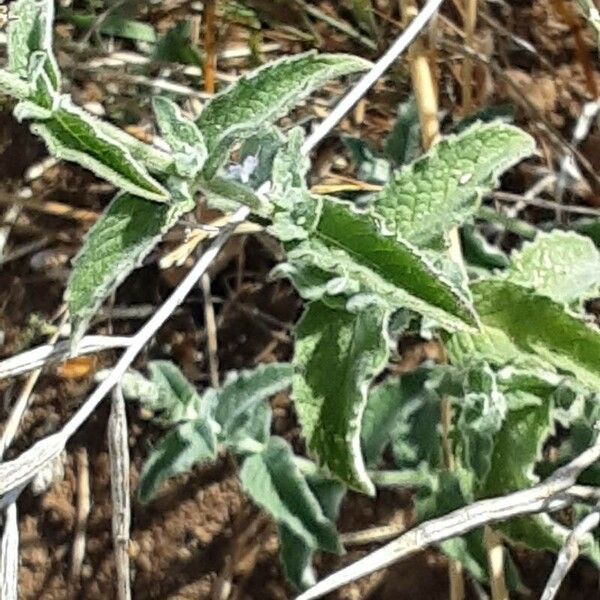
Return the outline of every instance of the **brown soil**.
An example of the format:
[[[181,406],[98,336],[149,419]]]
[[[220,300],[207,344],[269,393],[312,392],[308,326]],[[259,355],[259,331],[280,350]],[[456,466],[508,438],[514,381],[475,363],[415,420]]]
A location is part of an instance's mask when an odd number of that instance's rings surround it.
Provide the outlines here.
[[[285,583],[277,560],[277,544],[274,528],[241,494],[233,458],[224,455],[216,464],[170,481],[148,507],[134,501],[130,550],[134,599],[208,599],[212,597],[222,574],[232,572],[232,598],[248,600],[286,600],[294,594]],[[115,571],[112,546],[110,484],[106,438],[107,406],[103,406],[74,438],[65,459],[65,478],[40,497],[26,491],[19,502],[21,545],[20,597],[24,600],[104,599],[115,598]],[[495,52],[502,76],[478,65],[479,101],[484,104],[508,101],[517,107],[517,120],[536,135],[546,161],[557,160],[557,144],[540,127],[540,123],[568,139],[583,102],[591,98],[583,67],[575,57],[572,31],[557,14],[555,1],[521,1],[508,4],[489,3],[491,20],[479,23],[477,45],[482,53]],[[220,365],[222,372],[266,361],[290,358],[290,329],[302,306],[287,284],[267,282],[267,274],[275,262],[272,248],[256,239],[233,243],[215,270],[214,293],[218,299]],[[74,255],[89,224],[27,210],[10,236],[13,248],[46,235],[57,268],[34,269],[27,258],[17,260],[0,269],[0,328],[6,337],[0,353],[4,357],[43,339],[28,323],[32,313],[50,320],[61,304],[66,259]],[[445,600],[448,596],[447,564],[443,556],[433,549],[332,595],[339,600]],[[84,379],[72,379],[51,368],[39,382],[18,439],[9,453],[10,458],[60,426],[92,388],[94,371],[113,363],[116,355],[102,354]],[[192,380],[203,386],[208,382],[200,292],[193,294],[160,333],[138,365],[148,357],[172,357]],[[49,170],[34,186],[34,194],[99,213],[110,196],[105,187],[79,168],[62,165]],[[3,194],[18,188],[26,168],[44,155],[44,148],[10,117],[0,112],[0,167]],[[351,494],[344,503],[339,524],[342,532],[385,524],[403,514],[410,516],[410,495],[398,492],[383,492],[374,500]],[[120,288],[114,305],[159,304],[180,278],[183,270],[158,271],[153,257]],[[81,448],[88,452],[91,492],[91,511],[85,529],[85,555],[80,580],[70,576],[72,546],[77,523],[77,471],[74,457]],[[368,110],[361,128],[366,137],[378,141],[389,129],[397,101],[406,98],[406,71],[401,71],[393,89],[380,87],[372,94],[373,110]],[[136,406],[128,406],[133,489],[150,446],[159,438],[160,430],[142,418]],[[558,597],[564,600],[599,598],[599,573],[581,560],[566,581]],[[519,552],[515,557],[531,592],[513,597],[537,598],[553,565],[553,556]],[[288,398],[274,399],[274,430],[302,451],[302,441]],[[456,65],[462,57],[449,53],[438,57],[444,93],[441,103],[451,109],[451,94],[459,94]],[[341,558],[317,557],[319,574],[327,573],[364,555],[367,549],[358,549]],[[596,128],[580,149],[594,170],[600,165],[599,133]],[[576,200],[600,206],[600,185],[589,175]],[[139,327],[140,320],[97,325],[98,332],[130,333]],[[325,50],[360,50],[327,30],[322,36]],[[0,383],[4,404],[0,409],[0,423],[19,389],[12,381]],[[600,72],[590,32],[583,30],[596,83],[600,87]],[[76,89],[81,99],[102,99],[103,92],[93,83]],[[531,43],[539,54],[536,58],[511,42],[510,32]],[[515,189],[526,185],[530,176],[525,168],[507,184]],[[317,164],[329,165],[332,149],[325,145]],[[451,2],[443,14],[459,23]],[[324,11],[337,3],[320,2]],[[468,598],[478,597],[468,584]],[[345,122],[343,128],[355,128],[357,123]],[[451,28],[446,35],[460,42]],[[500,23],[509,33],[503,33],[493,22]]]

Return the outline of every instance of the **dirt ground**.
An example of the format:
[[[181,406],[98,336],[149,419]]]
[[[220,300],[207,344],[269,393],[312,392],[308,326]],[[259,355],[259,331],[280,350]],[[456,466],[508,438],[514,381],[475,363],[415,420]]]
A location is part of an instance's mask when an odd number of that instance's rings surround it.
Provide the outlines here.
[[[145,507],[133,500],[131,548],[134,599],[208,599],[229,597],[218,592],[221,581],[232,582],[230,598],[241,600],[282,600],[293,598],[293,591],[285,584],[278,561],[275,528],[240,492],[234,459],[223,455],[216,464],[170,481],[154,501]],[[545,162],[556,162],[560,147],[556,137],[569,139],[583,105],[600,85],[600,66],[590,31],[574,31],[565,21],[558,0],[514,0],[508,3],[490,3],[479,23],[475,45],[484,58],[492,55],[495,69],[476,61],[476,100],[479,106],[509,102],[516,108],[516,120],[535,135]],[[115,597],[115,571],[112,546],[110,484],[106,435],[108,407],[105,403],[73,439],[65,457],[65,477],[40,497],[25,491],[19,503],[21,545],[20,597],[24,600],[107,599]],[[33,195],[88,211],[90,218],[70,218],[24,209],[11,234],[10,245],[13,249],[36,240],[44,240],[37,253],[12,260],[0,268],[0,328],[4,336],[0,358],[43,341],[44,333],[30,321],[33,314],[49,321],[60,307],[68,263],[93,219],[109,201],[111,190],[78,167],[63,164],[51,168],[31,184]],[[213,270],[213,290],[218,321],[219,360],[221,373],[267,361],[290,359],[290,331],[302,305],[287,283],[268,281],[268,273],[277,261],[279,250],[262,238],[232,241]],[[113,363],[118,354],[106,352],[83,365],[83,377],[73,366],[48,368],[38,384],[23,426],[7,457],[13,457],[60,426],[92,389],[94,372]],[[448,598],[447,563],[441,554],[432,549],[332,595],[338,600],[443,600]],[[141,368],[147,358],[172,358],[198,386],[208,385],[202,295],[197,289],[164,328],[136,364]],[[22,186],[25,170],[46,155],[43,146],[5,112],[0,112],[0,201]],[[410,522],[410,493],[386,491],[373,500],[351,494],[343,504],[339,523],[341,531],[352,531],[403,519]],[[113,306],[156,307],[176,285],[186,268],[160,271],[155,263],[160,250],[117,291]],[[361,132],[367,139],[378,140],[389,130],[397,102],[406,97],[407,68],[399,66],[394,70],[395,86],[377,86],[360,122],[345,122],[342,127]],[[128,406],[133,492],[144,460],[161,432],[132,405]],[[600,208],[600,130],[594,128],[579,150],[590,168],[575,201]],[[553,565],[553,556],[517,551],[514,556],[529,592],[514,594],[514,598],[537,598]],[[600,574],[582,560],[567,578],[558,598],[571,600],[600,598]],[[462,55],[442,42],[438,57],[442,107],[450,109],[458,90],[457,75]],[[302,451],[302,441],[288,397],[274,398],[274,430]],[[88,459],[91,508],[87,524],[77,522],[82,461]],[[95,332],[126,334],[136,331],[144,319],[111,319],[97,322]],[[321,576],[364,555],[369,547],[350,550],[344,557],[318,557],[316,565]],[[102,83],[78,75],[72,83],[80,101],[96,100]],[[438,25],[453,44],[462,42],[450,24],[460,21],[454,4],[448,0]],[[4,423],[21,382],[1,381],[0,423]],[[365,51],[326,29],[321,32],[323,50]],[[79,528],[85,533],[85,553],[80,576],[71,575],[73,543]],[[504,182],[504,190],[520,192],[531,183],[533,176],[526,165]],[[324,145],[316,164],[328,165],[339,147]],[[577,56],[576,35],[581,35],[589,57],[588,70]],[[522,214],[535,221],[543,211],[533,208]],[[525,51],[514,36],[532,44],[536,52]],[[336,2],[319,2],[321,9],[333,12]],[[479,598],[471,583],[467,584],[468,598]],[[383,20],[392,37],[394,25]],[[177,237],[161,246],[172,247]]]

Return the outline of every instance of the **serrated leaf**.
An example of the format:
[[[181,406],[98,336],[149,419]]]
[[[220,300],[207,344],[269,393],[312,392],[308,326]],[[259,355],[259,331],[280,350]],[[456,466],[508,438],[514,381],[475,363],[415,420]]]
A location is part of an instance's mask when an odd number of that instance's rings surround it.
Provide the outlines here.
[[[495,122],[487,124],[478,123],[459,135],[448,137],[438,144],[426,155],[408,167],[401,169],[387,186],[374,200],[371,211],[382,219],[383,226],[392,234],[403,238],[419,246],[438,246],[445,233],[473,214],[477,208],[482,193],[493,188],[500,174],[534,151],[535,144],[532,138],[520,129],[504,123]]]
[[[187,198],[175,198],[172,204],[157,203],[125,193],[117,195],[98,222],[91,229],[81,250],[74,261],[73,268],[67,287],[65,297],[69,310],[72,327],[71,343],[75,346],[84,334],[91,318],[104,300],[152,250],[166,232],[174,225],[181,216],[193,208],[194,202]]]
[[[311,52],[281,59],[271,63],[244,77],[209,102],[196,122],[205,137],[208,149],[212,153],[220,142],[228,138],[246,135],[257,130],[265,124],[273,122],[284,115],[322,85],[334,78],[366,70],[370,63],[359,58],[347,55],[320,55]]]
[[[548,363],[563,372],[569,373],[576,377],[582,384],[594,389],[600,389],[600,331],[592,326],[565,311],[562,305],[511,282],[489,279],[473,284],[472,289],[475,305],[483,323],[494,330],[494,339],[504,339],[505,349],[518,359],[519,354],[531,357],[542,365]],[[477,333],[471,337],[477,339]]]
[[[509,280],[531,289],[558,302],[568,304],[593,296],[600,285],[600,254],[591,240],[572,232],[556,231],[549,233],[540,232],[534,242],[526,243],[520,251],[513,253],[507,275]]]
[[[384,368],[388,355],[388,347],[384,332],[387,314],[376,306],[354,315],[342,309],[333,309],[321,302],[312,302],[308,307],[297,327],[294,361],[296,372],[293,382],[293,396],[296,408],[309,448],[334,475],[351,487],[370,494],[374,494],[374,487],[367,474],[360,447],[360,431],[362,416],[367,401],[368,387],[374,376]]]
[[[342,203],[324,200],[314,219],[316,224],[303,222],[302,226],[311,238],[288,251],[288,264],[281,271],[297,285],[302,281],[314,282],[317,275],[325,273],[334,274],[339,285],[330,290],[326,281],[321,283],[321,289],[326,289],[329,294],[345,294],[353,297],[358,293],[372,295],[392,310],[405,307],[434,320],[448,330],[469,329],[478,322],[469,299],[451,282],[420,252],[410,244],[381,235],[367,216],[356,213]],[[301,295],[306,291],[316,297],[316,288],[305,290],[299,286]],[[305,273],[308,268],[310,276]]]
[[[31,125],[31,130],[43,138],[51,154],[59,158],[75,162],[88,169],[122,189],[143,198],[161,202],[169,199],[169,194],[165,188],[150,176],[143,165],[136,161],[127,149],[117,141],[106,136],[94,117],[63,99],[60,108],[53,112],[49,119]]]
[[[316,577],[312,565],[314,550],[307,545],[285,525],[281,525],[279,529],[280,549],[280,558],[286,578],[298,589],[306,589],[316,583]],[[307,477],[307,482],[318,501],[326,518],[335,523],[337,519],[341,502],[347,489],[338,482],[320,477]]]
[[[185,178],[193,178],[200,172],[207,158],[208,154],[203,136],[193,120],[186,118],[179,107],[167,97],[153,97],[153,107],[161,134],[174,153],[175,164],[179,175]]]
[[[321,549],[336,553],[342,552],[335,524],[325,516],[322,509],[304,477],[293,460],[293,454],[288,444],[282,438],[272,437],[263,451],[245,459],[240,472],[240,477],[244,491],[249,495],[256,504],[270,514],[279,525],[287,528],[313,550]]]
[[[37,51],[42,51],[50,57],[52,53],[52,42],[54,15],[54,0],[18,0],[10,4],[8,32],[8,70],[26,80],[27,78],[32,54]],[[48,73],[56,90],[59,86],[57,68],[55,72],[49,71]],[[50,66],[55,67],[55,61],[51,59],[54,64]]]
[[[176,475],[187,472],[194,466],[214,461],[217,455],[217,443],[214,431],[208,422],[201,420],[184,422],[171,430],[152,451],[145,463],[140,476],[138,491],[138,496],[141,502],[148,502],[155,494],[163,482]]]
[[[226,441],[234,441],[244,434],[248,423],[257,407],[276,394],[291,386],[293,369],[291,365],[286,363],[275,363],[259,366],[253,370],[230,373],[220,389],[209,390],[203,397],[203,410],[221,426],[220,436]]]

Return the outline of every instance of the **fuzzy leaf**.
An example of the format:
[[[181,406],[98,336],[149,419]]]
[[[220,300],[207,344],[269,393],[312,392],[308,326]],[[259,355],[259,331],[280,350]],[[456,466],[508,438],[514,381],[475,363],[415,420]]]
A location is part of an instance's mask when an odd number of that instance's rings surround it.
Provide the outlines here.
[[[161,238],[177,221],[182,215],[193,208],[194,202],[187,198],[175,198],[172,204],[157,203],[128,194],[119,194],[110,204],[102,217],[91,229],[81,250],[76,258],[65,295],[69,310],[72,326],[72,344],[76,345],[85,332],[91,318],[104,300],[152,250]]]
[[[245,459],[240,472],[240,477],[244,491],[248,494],[257,505],[267,511],[280,526],[284,526],[297,536],[312,550],[322,549],[330,552],[339,553],[341,549],[335,524],[325,516],[319,503],[304,477],[294,462],[292,450],[282,438],[272,437],[264,450]]]
[[[551,402],[545,401],[540,404],[509,412],[500,432],[496,435],[494,448],[491,458],[491,466],[488,477],[478,491],[478,496],[483,498],[501,495],[531,486],[539,480],[534,474],[535,463],[540,459],[544,442],[552,432]],[[534,548],[556,550],[559,541],[549,526],[553,523],[550,518],[528,517],[513,520],[498,527],[502,532],[514,541],[525,543]]]
[[[214,461],[217,455],[217,443],[214,431],[210,424],[202,420],[184,422],[171,430],[152,451],[145,463],[140,476],[138,495],[141,502],[148,502],[154,495],[164,481],[176,475],[186,472],[196,465]]]
[[[525,244],[521,251],[513,253],[508,275],[509,280],[534,290],[540,294],[551,298],[557,302],[568,304],[593,296],[600,284],[600,253],[590,239],[572,232],[554,231],[550,233],[540,232],[534,241]]]
[[[220,436],[226,441],[233,441],[244,433],[247,424],[258,407],[271,397],[291,386],[292,378],[292,365],[285,363],[275,363],[259,366],[251,371],[244,371],[231,373],[219,389],[210,390],[203,396],[203,408],[221,427]]]
[[[58,71],[52,55],[52,43],[54,15],[54,0],[18,0],[10,4],[8,35],[8,70],[24,79],[27,79],[32,54],[37,51],[42,51],[50,57],[51,69],[48,73],[56,90],[59,86]]]
[[[160,414],[161,421],[172,424],[185,420],[197,419],[200,413],[201,399],[195,388],[187,379],[176,365],[170,361],[162,360],[156,360],[148,363],[147,367],[150,374],[151,381],[158,387],[158,398],[154,404],[145,401],[146,407]]]
[[[63,99],[60,108],[54,112],[48,120],[32,124],[30,129],[43,138],[51,154],[59,158],[75,162],[91,170],[100,177],[109,181],[119,188],[143,198],[158,201],[166,201],[169,197],[167,190],[150,176],[143,165],[137,162],[126,148],[117,141],[108,137],[97,124],[97,120],[86,112]]]
[[[176,104],[166,97],[154,97],[153,106],[161,134],[174,153],[176,169],[181,177],[188,178],[193,178],[200,172],[207,158],[208,154],[202,133],[191,119],[186,118]]]
[[[484,280],[474,284],[472,288],[475,305],[482,322],[493,332],[494,340],[502,339],[504,347],[516,357],[521,353],[542,363],[549,363],[561,371],[572,374],[583,384],[595,390],[600,389],[600,331],[565,311],[563,307],[550,299],[510,282],[497,280]],[[471,338],[477,340],[478,334],[473,334]]]
[[[280,549],[280,558],[284,572],[288,580],[298,589],[304,589],[316,584],[316,577],[312,565],[314,550],[304,542],[302,538],[296,535],[285,525],[281,525],[279,529]],[[326,518],[335,523],[337,519],[341,502],[347,489],[340,483],[330,479],[312,477],[307,479],[308,484],[317,499]]]
[[[401,169],[373,202],[372,211],[381,218],[386,229],[393,234],[421,246],[439,245],[445,233],[474,213],[479,203],[480,195],[485,191],[493,188],[499,175],[535,150],[535,145],[531,136],[513,126],[497,122],[486,124],[477,123],[459,135],[448,137],[437,145],[425,156],[406,168]]]
[[[384,368],[388,355],[387,342],[383,333],[387,318],[383,310],[374,306],[355,315],[344,310],[330,308],[322,302],[312,302],[308,307],[297,328],[294,362],[296,372],[293,383],[293,395],[297,412],[310,449],[331,472],[349,486],[370,494],[374,494],[374,487],[367,474],[360,447],[360,431],[362,416],[367,401],[368,387],[374,376]]]
[[[501,428],[507,412],[507,404],[504,395],[499,391],[494,373],[489,366],[485,365],[470,373],[465,384],[465,395],[459,402],[460,408],[460,416],[457,423],[465,464],[472,472],[477,481],[484,481],[491,469],[491,459],[495,436]]]
[[[368,62],[360,58],[342,54],[334,55],[325,54],[319,55],[312,52],[288,57],[273,62],[242,78],[208,103],[197,121],[198,125],[205,137],[208,149],[212,153],[220,142],[228,138],[243,137],[278,119],[331,79],[366,70],[369,66]]]
[[[14,97],[18,99],[22,100],[29,96],[31,92],[29,84],[14,74],[4,69],[0,69],[0,93]]]
[[[368,217],[354,212],[342,203],[325,200],[317,211],[316,226],[303,221],[302,228],[309,231],[310,240],[301,243],[288,252],[289,263],[277,270],[288,275],[297,286],[302,295],[308,294],[315,298],[324,290],[331,295],[373,295],[379,301],[393,310],[405,307],[434,320],[448,330],[469,329],[478,322],[469,299],[416,249],[411,244],[380,235]],[[329,281],[321,279],[317,287],[306,288],[300,285],[302,281],[315,284],[324,273]],[[335,287],[331,279],[331,274],[335,275]]]

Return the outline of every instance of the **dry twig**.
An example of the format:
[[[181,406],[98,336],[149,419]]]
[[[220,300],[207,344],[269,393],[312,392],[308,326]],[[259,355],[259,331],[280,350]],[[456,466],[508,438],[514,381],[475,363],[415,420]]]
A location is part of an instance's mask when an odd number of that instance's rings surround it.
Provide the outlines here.
[[[127,600],[131,599],[129,547],[131,516],[130,485],[130,464],[127,421],[124,397],[118,384],[113,391],[111,410],[108,427],[108,439],[111,481],[112,517],[112,528],[117,578],[117,600]]]
[[[565,508],[581,500],[581,486],[576,486],[576,480],[583,471],[600,459],[600,439],[593,446],[541,483],[528,489],[519,491],[500,497],[482,500],[438,518],[430,520],[415,527],[397,539],[353,564],[329,576],[299,596],[295,600],[313,600],[418,552],[433,544],[438,544],[446,540],[457,537],[484,526],[526,515],[554,512]]]

